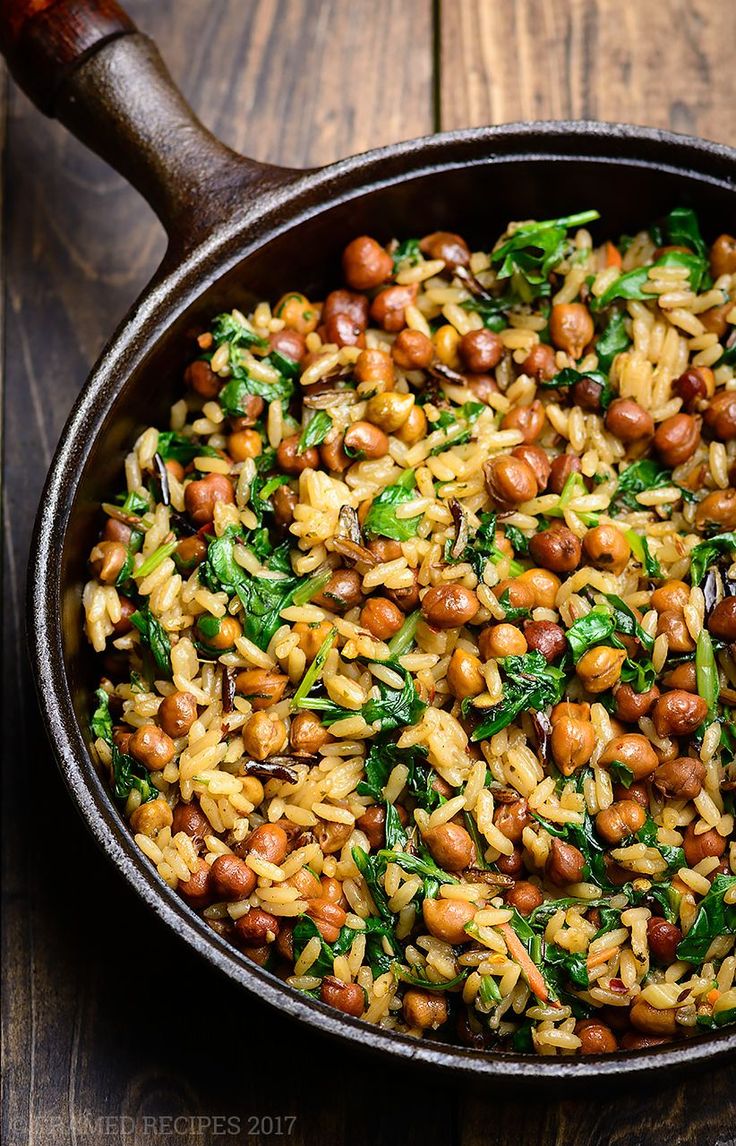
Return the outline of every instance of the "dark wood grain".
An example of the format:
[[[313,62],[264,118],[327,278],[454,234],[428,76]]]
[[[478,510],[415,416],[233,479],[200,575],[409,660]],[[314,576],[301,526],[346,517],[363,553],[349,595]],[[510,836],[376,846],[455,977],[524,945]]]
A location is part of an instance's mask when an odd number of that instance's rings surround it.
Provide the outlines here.
[[[13,90],[10,94],[2,184],[4,191],[6,446],[3,678],[3,853],[5,920],[2,938],[4,1045],[3,1143],[9,1146],[146,1146],[275,1141],[266,1131],[248,1135],[250,1116],[296,1115],[289,1142],[325,1144],[504,1144],[727,1144],[734,1141],[734,1071],[725,1067],[677,1086],[656,1082],[618,1097],[515,1096],[421,1073],[328,1042],[236,992],[155,922],[90,843],[56,775],[37,713],[23,653],[23,583],[32,519],[47,466],[72,401],[103,341],[151,272],[164,246],[152,213],[123,182]],[[320,164],[356,150],[430,131],[439,110],[445,127],[491,118],[484,91],[492,91],[493,114],[503,119],[519,113],[521,78],[488,35],[515,34],[529,92],[545,95],[533,64],[533,53],[556,57],[558,85],[574,94],[546,107],[549,114],[631,114],[611,106],[611,71],[599,74],[579,44],[595,10],[601,43],[615,42],[619,28],[614,4],[565,2],[536,5],[463,0],[445,8],[441,107],[434,86],[433,3],[423,0],[130,0],[132,17],[156,38],[177,80],[207,125],[232,145],[262,160],[294,165]],[[705,134],[716,106],[725,114],[734,71],[723,68],[709,4],[696,3],[694,16],[673,31],[680,63],[696,56],[723,90],[709,95],[700,70],[687,92]],[[682,100],[680,72],[662,90],[649,115],[642,96],[638,118],[658,122],[659,109]],[[645,47],[635,45],[634,77],[650,94],[657,82],[643,76]],[[672,25],[682,6],[667,1]],[[211,1122],[217,1116],[238,1120],[236,1127]],[[627,21],[637,8],[624,0]],[[6,91],[0,90],[3,129]],[[491,87],[480,73],[491,68]]]

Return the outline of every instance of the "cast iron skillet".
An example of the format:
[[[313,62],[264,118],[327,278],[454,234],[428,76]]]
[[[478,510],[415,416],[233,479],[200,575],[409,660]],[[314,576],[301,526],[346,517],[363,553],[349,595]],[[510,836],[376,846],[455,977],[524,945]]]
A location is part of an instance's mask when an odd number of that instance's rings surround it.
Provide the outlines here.
[[[166,416],[192,343],[186,332],[219,311],[295,288],[318,298],[337,273],[341,248],[354,236],[367,232],[380,238],[459,228],[472,245],[486,243],[511,219],[552,216],[595,206],[608,233],[626,232],[682,203],[696,207],[712,233],[734,228],[736,151],[712,143],[631,126],[587,123],[532,123],[469,130],[393,145],[310,172],[286,170],[240,157],[221,144],[196,120],[173,85],[153,44],[139,32],[113,0],[5,0],[0,25],[4,47],[15,77],[44,111],[56,116],[135,185],[158,213],[170,240],[163,263],[106,348],[73,409],[52,465],[38,515],[30,567],[29,626],[31,653],[40,703],[61,771],[93,836],[132,886],[164,922],[232,980],[313,1027],[388,1054],[488,1078],[553,1080],[640,1075],[715,1060],[736,1049],[736,1032],[699,1036],[683,1044],[641,1052],[574,1060],[484,1053],[388,1034],[294,992],[227,944],[166,887],[135,846],[89,756],[87,726],[95,669],[81,636],[80,595],[86,559],[99,524],[98,505],[117,483],[126,448],[140,428]]]

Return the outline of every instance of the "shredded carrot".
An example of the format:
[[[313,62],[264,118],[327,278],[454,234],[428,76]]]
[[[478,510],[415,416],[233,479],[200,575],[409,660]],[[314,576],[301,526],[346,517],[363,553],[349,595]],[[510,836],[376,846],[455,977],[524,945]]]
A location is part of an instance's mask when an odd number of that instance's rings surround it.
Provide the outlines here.
[[[613,947],[597,952],[591,957],[590,955],[587,960],[587,967],[590,969],[603,964],[607,962],[609,958],[619,950],[618,946],[613,946]]]
[[[721,991],[717,988],[713,988],[707,995],[706,998],[707,1002],[712,1005],[715,1003],[720,996]]]
[[[197,341],[201,349],[207,349],[213,344],[213,337],[210,332],[206,332],[199,335]]]
[[[606,267],[616,267],[621,268],[622,264],[622,257],[620,252],[614,244],[609,241],[605,243]]]
[[[552,1006],[559,1007],[559,1002],[550,999],[547,986],[541,973],[532,960],[529,954],[514,930],[508,923],[497,925],[506,942],[509,952],[515,961],[521,966],[522,972],[531,991],[542,1003],[548,1003]]]

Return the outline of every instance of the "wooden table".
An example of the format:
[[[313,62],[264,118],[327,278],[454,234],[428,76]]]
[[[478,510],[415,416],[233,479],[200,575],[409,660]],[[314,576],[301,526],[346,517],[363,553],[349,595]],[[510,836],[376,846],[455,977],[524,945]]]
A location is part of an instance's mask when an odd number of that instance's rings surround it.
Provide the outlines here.
[[[151,919],[89,841],[55,773],[36,709],[23,650],[23,582],[32,521],[44,475],[71,404],[102,343],[155,266],[164,246],[158,224],[137,195],[56,125],[45,121],[12,86],[3,96],[5,216],[6,517],[3,744],[5,899],[3,942],[5,1045],[3,1142],[7,1145],[198,1144],[275,1140],[280,1125],[263,1116],[296,1116],[280,1126],[291,1143],[414,1144],[723,1144],[736,1142],[735,1069],[725,1066],[675,1086],[656,1079],[621,1094],[567,1099],[481,1090],[370,1058],[311,1034],[236,992]],[[178,81],[206,123],[231,144],[258,158],[295,166],[328,162],[350,152],[439,129],[524,118],[583,117],[640,121],[736,143],[736,5],[733,0],[262,0],[129,0],[133,17],[156,38]]]

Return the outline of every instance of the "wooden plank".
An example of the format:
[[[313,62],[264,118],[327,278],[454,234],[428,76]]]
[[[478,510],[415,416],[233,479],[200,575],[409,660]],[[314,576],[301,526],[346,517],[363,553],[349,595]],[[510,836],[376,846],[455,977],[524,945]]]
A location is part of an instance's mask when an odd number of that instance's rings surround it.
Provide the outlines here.
[[[736,74],[729,64],[736,50],[736,23],[732,4],[719,5],[707,0],[668,0],[662,3],[623,0],[464,0],[442,6],[440,84],[442,129],[529,119],[582,118],[641,123],[698,135],[732,144],[736,141]]]

